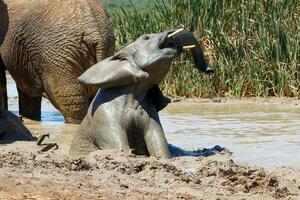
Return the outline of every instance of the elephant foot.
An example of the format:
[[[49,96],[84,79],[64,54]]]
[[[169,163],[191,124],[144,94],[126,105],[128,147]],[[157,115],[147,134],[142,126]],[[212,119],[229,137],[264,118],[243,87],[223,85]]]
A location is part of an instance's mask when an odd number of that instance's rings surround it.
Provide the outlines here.
[[[70,124],[80,124],[82,120],[83,119],[77,119],[70,117],[65,117],[65,123]]]

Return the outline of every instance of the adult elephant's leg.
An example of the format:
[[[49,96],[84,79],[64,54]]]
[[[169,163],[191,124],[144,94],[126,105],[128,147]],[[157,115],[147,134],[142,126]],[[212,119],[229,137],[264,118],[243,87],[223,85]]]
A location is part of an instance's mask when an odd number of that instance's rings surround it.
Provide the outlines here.
[[[19,101],[19,114],[23,116],[33,120],[40,120],[41,118],[41,105],[42,97],[31,97],[29,96],[25,93],[18,87],[17,86]]]
[[[0,56],[0,81],[1,103],[2,103],[1,108],[3,107],[7,109],[8,109],[7,92],[7,82],[6,77],[5,66],[2,60],[1,55]]]
[[[82,120],[86,114],[89,105],[89,101],[87,92],[86,88],[82,86],[76,78],[75,75],[67,74],[64,72],[60,72],[60,75],[56,76],[59,72],[53,72],[43,78],[43,82],[45,91],[47,97],[56,108],[61,112],[65,119],[66,123],[79,124]]]

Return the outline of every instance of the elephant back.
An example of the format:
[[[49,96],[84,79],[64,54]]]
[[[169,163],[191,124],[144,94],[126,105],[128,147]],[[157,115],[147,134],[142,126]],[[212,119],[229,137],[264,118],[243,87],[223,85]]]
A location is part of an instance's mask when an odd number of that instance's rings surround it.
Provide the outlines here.
[[[3,42],[8,29],[8,13],[6,4],[2,1],[4,0],[0,0],[0,46],[1,46]]]

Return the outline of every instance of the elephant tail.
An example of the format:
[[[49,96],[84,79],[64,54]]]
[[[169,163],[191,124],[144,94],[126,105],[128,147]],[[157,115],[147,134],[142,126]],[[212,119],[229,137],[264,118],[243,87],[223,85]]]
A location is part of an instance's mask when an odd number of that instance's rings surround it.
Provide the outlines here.
[[[1,57],[1,54],[0,57],[0,109],[8,109],[7,91],[7,87],[6,72],[5,66]]]

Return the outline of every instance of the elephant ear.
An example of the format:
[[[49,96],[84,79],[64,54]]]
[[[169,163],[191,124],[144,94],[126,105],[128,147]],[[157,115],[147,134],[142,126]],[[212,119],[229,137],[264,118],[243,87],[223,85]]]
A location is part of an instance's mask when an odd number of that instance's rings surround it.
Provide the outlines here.
[[[139,82],[139,81],[147,79],[149,75],[148,73],[143,71],[137,66],[132,62],[126,59],[122,58],[118,56],[113,56],[103,60],[96,64],[91,67],[81,75],[78,79],[80,82],[86,85],[90,85],[97,86],[103,89],[108,88],[120,86],[124,86]]]

